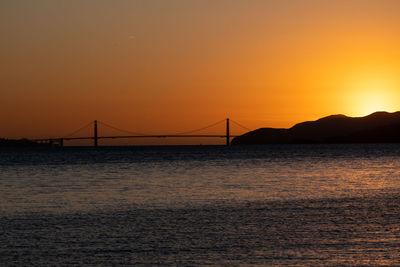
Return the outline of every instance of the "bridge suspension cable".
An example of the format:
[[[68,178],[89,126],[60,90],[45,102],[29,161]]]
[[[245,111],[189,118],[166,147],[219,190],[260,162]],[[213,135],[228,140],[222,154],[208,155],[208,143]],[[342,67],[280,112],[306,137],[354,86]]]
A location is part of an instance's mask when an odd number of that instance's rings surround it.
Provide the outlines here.
[[[214,123],[201,128],[196,129],[188,131],[176,133],[176,135],[183,135],[188,134],[199,131],[207,129],[219,124],[225,121],[225,119]]]
[[[69,134],[62,137],[63,138],[67,138],[74,135],[79,132],[91,125],[94,123],[92,122],[89,123],[75,131]]]
[[[87,124],[73,132],[69,134],[59,138],[49,138],[35,139],[35,141],[47,142],[51,144],[57,141],[60,146],[63,146],[63,140],[85,140],[94,139],[94,146],[97,146],[98,139],[132,138],[162,138],[171,137],[169,138],[178,137],[190,137],[194,138],[209,137],[222,137],[227,139],[227,145],[231,144],[230,143],[229,139],[238,135],[231,135],[229,129],[229,121],[230,121],[241,128],[250,131],[252,130],[233,120],[228,119],[224,119],[203,127],[188,131],[183,132],[179,132],[175,134],[161,134],[157,135],[153,134],[147,134],[129,131],[108,124],[100,121],[96,120]],[[118,131],[128,133],[132,136],[97,136],[97,123]],[[192,133],[201,131],[215,126],[224,122],[226,121],[226,134],[197,134],[193,135]],[[90,126],[94,124],[94,136],[86,136],[72,137],[72,136]]]
[[[248,128],[233,120],[229,120],[238,126],[246,130],[251,131],[252,131],[252,130]]]
[[[103,122],[99,121],[98,122],[98,123],[105,126],[118,131],[123,132],[134,135],[140,135],[144,136],[147,135],[147,134],[135,132],[130,131],[118,128]]]

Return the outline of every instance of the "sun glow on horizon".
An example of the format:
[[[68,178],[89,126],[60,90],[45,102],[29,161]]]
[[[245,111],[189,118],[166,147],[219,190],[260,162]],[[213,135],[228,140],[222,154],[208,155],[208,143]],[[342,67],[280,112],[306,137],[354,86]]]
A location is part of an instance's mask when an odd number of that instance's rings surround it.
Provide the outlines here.
[[[377,78],[365,77],[354,82],[349,88],[348,99],[349,112],[354,116],[365,116],[378,111],[394,112],[400,110],[399,101],[398,102],[399,94],[396,89],[397,85],[395,79],[385,78]]]
[[[389,104],[390,100],[389,96],[381,93],[382,92],[366,92],[365,94],[360,96],[360,111],[361,115],[368,115],[378,111],[385,111],[390,112],[394,111],[393,107]]]
[[[394,112],[400,110],[400,23],[398,16],[400,1],[391,0],[281,1],[268,0],[260,1],[167,1],[163,0],[145,1],[64,1],[57,1],[5,0],[0,2],[0,29],[2,33],[0,70],[0,138],[38,138],[62,135],[81,125],[97,119],[135,132],[156,133],[170,133],[195,129],[228,116],[251,129],[267,127],[286,128],[298,123],[335,114],[357,117],[380,111]]]

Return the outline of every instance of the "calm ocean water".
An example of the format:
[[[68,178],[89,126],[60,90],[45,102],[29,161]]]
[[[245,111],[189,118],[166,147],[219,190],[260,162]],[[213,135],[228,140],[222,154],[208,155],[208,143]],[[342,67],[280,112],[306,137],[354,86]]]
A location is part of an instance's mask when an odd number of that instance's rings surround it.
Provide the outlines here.
[[[125,147],[41,149],[0,150],[0,264],[20,266],[33,265],[160,265],[164,266],[221,265],[265,265],[270,266],[293,265],[373,265],[400,265],[400,144],[377,144],[373,145],[295,145],[239,146]]]

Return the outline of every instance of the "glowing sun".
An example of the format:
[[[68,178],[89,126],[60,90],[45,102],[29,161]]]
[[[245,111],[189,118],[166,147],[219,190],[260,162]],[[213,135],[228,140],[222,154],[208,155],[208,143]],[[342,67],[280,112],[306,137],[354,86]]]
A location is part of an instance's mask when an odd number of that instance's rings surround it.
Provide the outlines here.
[[[350,104],[353,115],[360,116],[365,116],[377,111],[383,111],[392,112],[400,110],[399,104],[397,100],[399,97],[399,93],[395,89],[396,87],[394,83],[390,83],[388,80],[376,79],[364,79],[363,81],[356,84],[350,94]]]
[[[365,92],[360,94],[358,101],[359,103],[359,107],[358,107],[360,115],[367,115],[377,111],[392,111],[393,109],[391,102],[390,95],[384,92],[374,91],[368,91],[370,92]]]

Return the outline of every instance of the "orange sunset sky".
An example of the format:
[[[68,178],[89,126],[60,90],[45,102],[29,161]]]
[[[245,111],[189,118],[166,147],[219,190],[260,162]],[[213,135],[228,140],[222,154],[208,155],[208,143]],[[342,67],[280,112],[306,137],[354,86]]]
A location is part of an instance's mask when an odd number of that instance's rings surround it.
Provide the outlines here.
[[[319,0],[250,0],[177,1],[163,0],[129,1],[115,0],[111,1],[95,0],[80,1],[4,0],[0,2],[0,138],[30,138],[63,136],[96,119],[130,131],[150,133],[173,133],[197,128],[229,117],[252,129],[263,127],[289,127],[296,123],[338,113],[354,116],[362,116],[378,110],[400,111],[400,1],[338,0],[331,1]],[[223,126],[215,130],[223,133]]]

